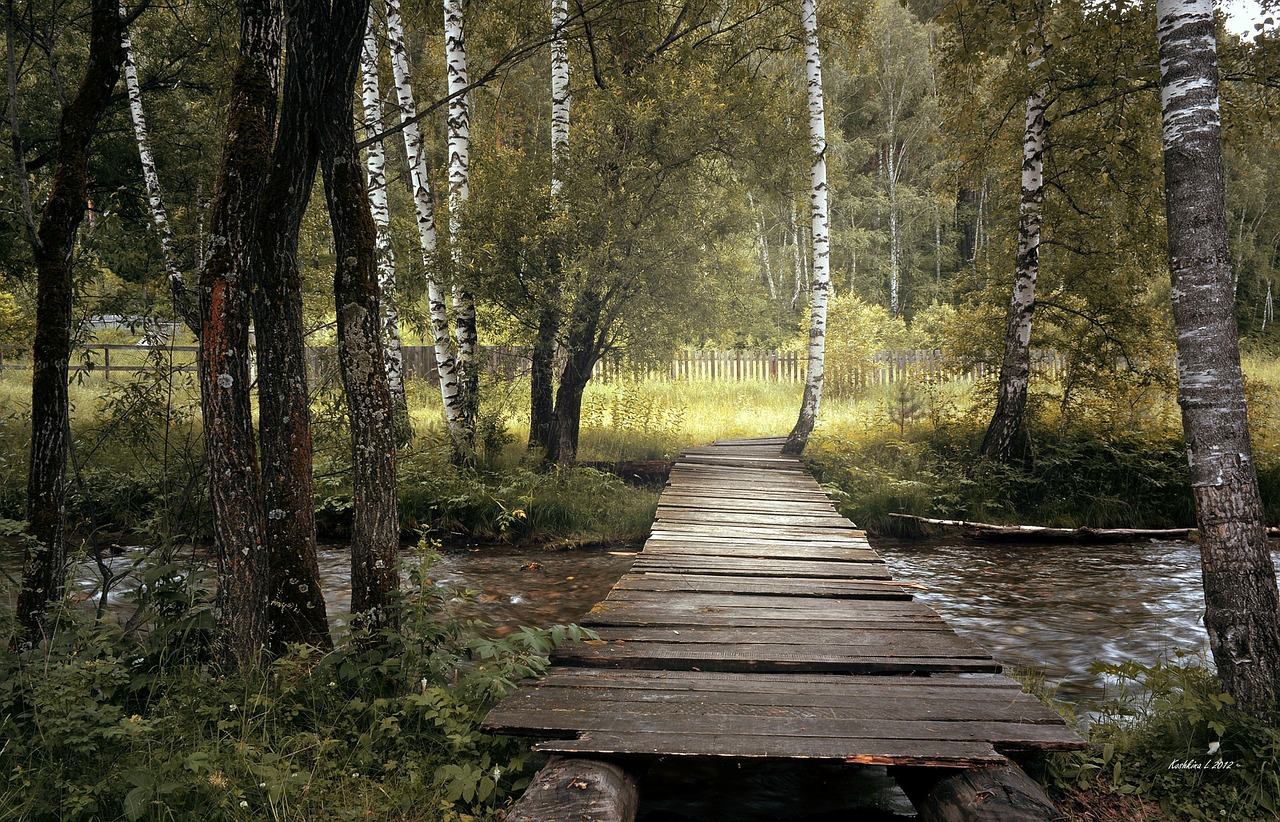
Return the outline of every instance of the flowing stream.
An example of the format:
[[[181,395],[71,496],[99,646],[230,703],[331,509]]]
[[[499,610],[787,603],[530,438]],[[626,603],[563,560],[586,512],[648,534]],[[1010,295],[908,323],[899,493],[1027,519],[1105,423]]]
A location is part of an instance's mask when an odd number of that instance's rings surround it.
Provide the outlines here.
[[[1186,542],[1150,541],[1108,545],[1042,545],[990,544],[966,541],[873,539],[873,544],[900,579],[925,585],[920,598],[940,613],[956,630],[972,638],[1007,665],[1039,669],[1062,698],[1078,700],[1101,696],[1104,682],[1087,671],[1093,660],[1151,662],[1178,649],[1204,653],[1203,604],[1197,547]],[[449,587],[472,592],[467,612],[494,625],[496,631],[504,632],[522,624],[542,625],[579,620],[631,566],[634,550],[596,548],[556,550],[496,545],[446,550],[430,570],[430,577]],[[319,551],[330,615],[340,627],[349,605],[349,557],[345,547],[328,545]],[[78,568],[76,598],[95,602],[101,574],[91,560]],[[127,545],[104,562],[116,575],[141,565],[142,548]],[[124,611],[132,582],[127,577],[113,584],[108,609]],[[0,556],[0,570],[15,579],[21,570],[15,549]],[[5,586],[8,599],[0,607],[11,607],[12,586]]]

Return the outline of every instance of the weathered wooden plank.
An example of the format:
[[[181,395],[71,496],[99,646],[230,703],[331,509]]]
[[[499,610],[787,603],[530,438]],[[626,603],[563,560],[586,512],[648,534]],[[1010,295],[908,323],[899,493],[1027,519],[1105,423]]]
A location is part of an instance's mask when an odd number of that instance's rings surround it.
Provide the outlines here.
[[[617,734],[594,732],[575,740],[544,742],[533,747],[540,751],[585,754],[681,755],[715,757],[779,759],[835,759],[852,764],[875,765],[901,765],[949,767],[972,767],[1008,761],[987,742],[930,741],[926,744],[916,740],[838,740],[802,737],[772,737],[686,734]]]
[[[651,533],[666,537],[678,536],[682,538],[709,537],[719,540],[795,541],[808,544],[841,547],[861,547],[866,545],[864,532],[849,525],[843,528],[833,527],[812,529],[789,526],[770,526],[763,524],[730,524],[724,523],[708,524],[659,522],[654,525]]]
[[[745,715],[706,713],[620,713],[610,708],[600,709],[557,710],[542,708],[517,713],[498,707],[499,721],[505,732],[549,737],[599,731],[611,733],[654,734],[713,734],[733,736],[801,737],[848,740],[987,741],[999,750],[1020,750],[1032,745],[1044,750],[1075,750],[1082,747],[1080,738],[1061,725],[992,721],[946,721],[936,718],[903,720],[846,718],[838,716],[801,716]]]
[[[730,694],[701,694],[697,702],[679,698],[673,691],[619,691],[608,695],[613,698],[583,699],[580,693],[566,689],[554,689],[507,702],[486,721],[488,727],[501,730],[517,729],[528,735],[552,735],[589,726],[610,726],[610,717],[624,714],[634,719],[645,718],[655,726],[688,727],[686,717],[696,716],[761,717],[787,721],[788,728],[800,728],[802,722],[829,723],[836,720],[852,723],[891,722],[968,724],[977,722],[1011,725],[1043,725],[1054,729],[1052,744],[1080,746],[1080,738],[1062,728],[1060,718],[1034,702],[1000,703],[987,699],[956,700],[891,698],[850,700],[833,699],[816,705],[801,701],[801,696],[782,694],[776,703],[760,697],[755,701]],[[1043,742],[1046,737],[1022,738],[1022,743]],[[832,735],[844,735],[844,729],[835,727]],[[1004,739],[986,739],[1002,747]]]
[[[792,611],[826,619],[841,618],[876,619],[887,622],[914,618],[942,622],[941,617],[922,603],[907,601],[874,601],[859,602],[839,601],[821,602],[810,598],[778,595],[714,593],[683,595],[679,597],[648,595],[642,591],[615,591],[600,605],[627,601],[633,603],[655,602],[669,603],[671,607],[696,610],[706,613],[723,613],[760,610],[777,612]]]
[[[634,689],[641,688],[677,689],[681,692],[718,691],[741,693],[803,692],[821,696],[847,694],[851,696],[884,694],[887,690],[929,693],[935,692],[953,694],[961,691],[992,695],[999,700],[1032,699],[1021,691],[1021,685],[1010,677],[1000,674],[979,676],[969,675],[896,676],[890,675],[864,676],[794,673],[780,674],[601,669],[553,666],[549,668],[545,678],[531,687],[564,687],[602,689],[617,687]]]
[[[736,672],[782,672],[793,671],[854,674],[959,672],[998,673],[1002,667],[992,660],[942,656],[908,657],[890,657],[879,654],[860,656],[855,653],[806,653],[791,646],[748,645],[734,648],[646,644],[625,648],[613,645],[563,647],[552,655],[555,664],[644,669],[673,669]]]
[[[858,561],[818,561],[746,556],[721,556],[646,549],[645,553],[638,556],[632,567],[632,573],[672,571],[677,569],[702,574],[723,574],[750,575],[758,577],[890,579],[888,566],[880,562]]]
[[[686,539],[675,536],[651,537],[641,555],[656,555],[679,554],[712,557],[737,557],[786,560],[809,560],[882,564],[883,560],[872,550],[855,542],[847,542],[840,546],[823,546],[792,542],[734,542],[699,539]]]
[[[899,584],[888,580],[762,578],[741,576],[709,575],[689,573],[647,572],[625,576],[615,585],[614,591],[644,591],[670,593],[733,593],[778,594],[807,597],[841,599],[911,599],[912,595]]]
[[[826,629],[803,631],[773,626],[689,626],[682,629],[622,627],[602,627],[597,630],[601,640],[585,643],[589,645],[599,642],[681,644],[713,643],[722,645],[765,644],[776,646],[791,645],[806,649],[822,648],[869,654],[880,648],[886,656],[902,654],[921,657],[926,649],[931,653],[989,658],[988,654],[977,644],[950,631],[919,632],[898,630],[886,627],[845,631]]]
[[[801,528],[822,533],[830,529],[857,530],[848,519],[835,514],[825,515],[807,515],[763,514],[718,510],[690,511],[686,509],[658,509],[656,517],[659,527],[668,528],[677,523],[708,524],[727,524],[731,526],[752,525],[767,526],[772,532],[781,528]]]

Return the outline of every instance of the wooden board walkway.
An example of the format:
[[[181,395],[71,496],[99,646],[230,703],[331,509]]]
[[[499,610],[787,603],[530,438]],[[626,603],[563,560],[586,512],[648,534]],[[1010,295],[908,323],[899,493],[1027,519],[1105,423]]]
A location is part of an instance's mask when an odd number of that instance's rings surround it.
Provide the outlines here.
[[[774,759],[815,758],[895,766],[978,767],[1006,761],[1005,753],[1084,748],[1083,740],[1007,676],[982,648],[952,631],[936,613],[913,597],[918,585],[896,580],[856,526],[840,515],[799,460],[780,455],[781,438],[727,441],[687,450],[673,468],[649,539],[630,571],[583,620],[600,638],[558,648],[544,680],[520,688],[489,713],[485,728],[541,738],[535,749],[575,756],[660,755]]]

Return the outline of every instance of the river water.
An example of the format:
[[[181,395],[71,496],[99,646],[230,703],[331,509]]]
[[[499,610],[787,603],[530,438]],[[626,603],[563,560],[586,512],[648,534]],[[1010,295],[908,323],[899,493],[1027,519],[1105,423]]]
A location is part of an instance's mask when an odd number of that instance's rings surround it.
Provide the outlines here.
[[[899,578],[926,586],[918,596],[945,617],[956,630],[971,637],[1006,665],[1038,668],[1064,699],[1077,700],[1101,695],[1103,682],[1086,671],[1092,661],[1153,660],[1177,650],[1201,652],[1205,649],[1198,550],[1192,543],[1151,541],[1106,545],[1049,545],[990,544],[966,541],[877,539],[872,542]],[[466,611],[504,632],[522,624],[541,625],[578,620],[629,569],[635,550],[592,548],[554,550],[493,545],[445,550],[428,572],[438,583],[469,593]],[[345,547],[322,546],[319,557],[331,616],[340,628],[349,605],[349,556]],[[77,576],[77,597],[94,601],[99,575],[93,562],[82,565]],[[138,563],[142,549],[129,546],[106,560],[118,575]],[[109,598],[113,609],[124,607],[130,581],[117,582]],[[6,554],[0,569],[15,577],[21,565]]]
[[[1102,695],[1103,681],[1087,672],[1091,662],[1133,659],[1149,663],[1176,650],[1205,651],[1198,549],[1186,542],[1150,541],[1108,545],[1051,545],[988,544],[964,541],[876,539],[872,543],[891,566],[897,578],[925,585],[920,598],[940,613],[958,631],[971,637],[1006,665],[1039,669],[1061,697],[1074,701]],[[484,545],[447,550],[431,568],[429,575],[444,586],[470,592],[466,611],[504,632],[522,624],[541,625],[578,620],[630,568],[634,550],[585,548],[557,550]],[[349,557],[345,547],[322,546],[319,557],[331,616],[340,628],[349,605]],[[100,576],[91,561],[79,569],[76,596],[93,602]],[[106,561],[117,575],[140,563],[141,548],[128,546]],[[125,607],[130,581],[117,582],[110,596],[112,610]],[[15,577],[21,565],[7,553],[0,569]]]

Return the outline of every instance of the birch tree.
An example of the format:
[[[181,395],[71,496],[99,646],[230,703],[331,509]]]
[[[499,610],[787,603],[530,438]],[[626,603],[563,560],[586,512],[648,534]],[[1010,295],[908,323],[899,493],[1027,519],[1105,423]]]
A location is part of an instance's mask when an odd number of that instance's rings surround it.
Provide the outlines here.
[[[132,120],[152,222],[159,241],[163,266],[177,312],[194,333],[199,334],[198,311],[190,296],[174,244],[173,232],[169,219],[146,119],[130,33],[127,27],[123,35],[124,64],[123,69]]]
[[[465,450],[469,454],[474,447],[475,420],[479,401],[479,374],[476,360],[477,329],[474,301],[469,289],[457,279],[463,257],[459,240],[463,206],[469,195],[470,137],[469,85],[462,0],[444,0],[444,25],[445,53],[449,100],[447,119],[448,183],[449,224],[454,275],[453,294],[457,376],[463,414],[461,422]]]
[[[117,0],[92,0],[89,53],[82,79],[72,99],[62,107],[58,128],[56,164],[38,224],[28,214],[28,237],[33,249],[37,272],[36,333],[32,349],[31,441],[27,493],[28,532],[32,539],[24,551],[22,579],[17,602],[18,636],[14,636],[14,645],[37,642],[43,633],[47,603],[59,599],[64,592],[67,555],[65,536],[65,473],[69,432],[68,365],[71,352],[71,326],[73,255],[77,233],[87,211],[90,147],[119,76],[124,58],[123,37],[124,26]],[[13,46],[10,19],[9,50],[11,95],[13,91]],[[16,112],[17,103],[11,100],[10,113]],[[16,113],[11,124],[16,130]]]
[[[1027,98],[1024,130],[1017,256],[1015,261],[1014,284],[1006,321],[1005,348],[1000,375],[997,406],[980,447],[980,455],[998,461],[1008,461],[1016,434],[1023,424],[1030,382],[1030,344],[1038,271],[1044,190],[1045,102],[1047,90],[1041,81],[1033,79],[1034,88]],[[1043,46],[1035,44],[1028,68],[1034,76],[1044,64]]]
[[[530,448],[548,448],[554,425],[554,357],[560,322],[559,290],[557,286],[561,274],[562,262],[559,244],[553,238],[549,252],[550,291],[545,297],[539,312],[536,334],[531,353],[530,378]],[[562,193],[568,149],[571,108],[570,71],[566,26],[567,16],[567,0],[551,0],[551,25],[552,29],[550,94],[551,100],[551,206],[553,211],[563,211]]]
[[[811,189],[810,198],[813,246],[810,297],[810,319],[807,372],[799,417],[783,448],[783,453],[798,454],[803,451],[816,423],[821,397],[824,372],[826,317],[830,283],[829,266],[830,256],[827,193],[825,118],[818,33],[816,0],[802,0],[801,19],[805,34],[805,57],[811,157]]]
[[[1215,29],[1211,0],[1157,0],[1167,225],[1178,360],[1179,394],[1199,530],[1206,606],[1205,618],[1212,654],[1224,687],[1242,709],[1263,718],[1273,715],[1280,679],[1280,617],[1275,570],[1268,546],[1249,432],[1234,310],[1234,292],[1226,221]]]
[[[397,415],[397,425],[402,431],[402,436],[409,434],[407,406],[403,377],[403,363],[397,306],[395,257],[390,235],[390,215],[387,192],[385,148],[381,139],[376,139],[366,148],[365,167],[368,178],[369,200],[376,231],[379,279],[383,313],[384,354],[388,386]],[[363,126],[368,135],[379,135],[384,127],[378,70],[378,41],[376,17],[371,8],[361,56]]]
[[[400,9],[399,0],[387,0],[386,21],[389,53],[391,57],[398,109],[413,197],[418,235],[426,281],[434,349],[445,420],[455,460],[460,458],[465,449],[464,409],[460,393],[447,307],[437,259],[437,234],[425,146],[417,120],[417,106],[411,82],[409,61]]]

